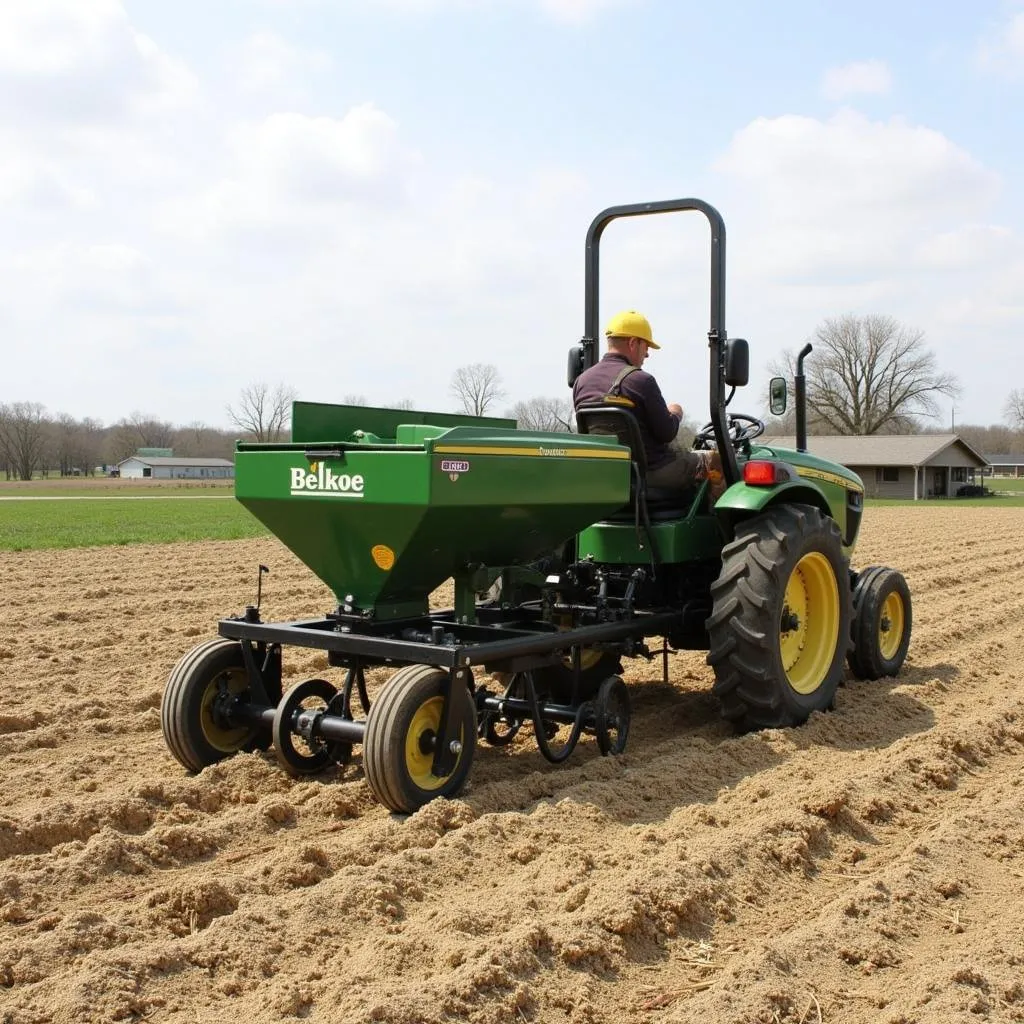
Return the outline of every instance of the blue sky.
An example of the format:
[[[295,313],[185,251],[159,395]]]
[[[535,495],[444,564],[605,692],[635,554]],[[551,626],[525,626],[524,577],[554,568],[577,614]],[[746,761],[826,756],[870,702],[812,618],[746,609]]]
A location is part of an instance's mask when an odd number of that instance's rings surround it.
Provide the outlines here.
[[[583,239],[590,219],[607,205],[697,195],[719,208],[728,228],[727,328],[751,342],[752,379],[735,408],[762,413],[769,364],[808,339],[826,316],[884,312],[923,332],[941,367],[961,378],[956,422],[996,423],[1010,389],[1024,387],[1024,104],[1024,3],[695,3],[652,0],[225,0],[219,3],[100,0],[9,0],[0,7],[0,332],[5,353],[0,401],[40,401],[51,411],[112,421],[137,411],[177,423],[228,425],[224,407],[251,381],[284,382],[308,400],[335,401],[357,393],[374,405],[409,398],[422,408],[451,409],[450,375],[468,362],[495,363],[512,402],[539,395],[564,396],[565,353],[582,332]],[[646,312],[663,347],[647,365],[693,420],[706,420],[707,227],[694,215],[614,223],[603,239],[602,313],[633,306]]]

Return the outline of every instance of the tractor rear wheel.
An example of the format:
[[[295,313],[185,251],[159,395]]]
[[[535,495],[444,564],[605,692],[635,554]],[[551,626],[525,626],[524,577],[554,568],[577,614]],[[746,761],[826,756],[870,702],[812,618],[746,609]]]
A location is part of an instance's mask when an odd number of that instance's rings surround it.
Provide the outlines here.
[[[784,727],[803,723],[813,711],[831,708],[841,678],[850,635],[851,603],[847,567],[836,522],[810,505],[779,506],[738,525],[735,539],[724,547],[722,571],[711,589],[714,605],[707,625],[711,639],[708,660],[716,675],[714,691],[721,701],[723,715],[741,728]]]
[[[853,646],[848,656],[848,661],[852,671],[860,679],[874,680],[882,677],[897,675],[906,657],[911,636],[912,614],[910,591],[902,574],[895,570],[884,567],[870,567],[859,574],[853,593]]]
[[[367,782],[379,801],[398,813],[411,813],[436,797],[451,797],[461,790],[473,761],[477,729],[475,704],[467,686],[457,681],[452,687],[449,699],[454,703],[451,709],[459,749],[454,767],[447,776],[437,777],[432,770],[434,751],[440,727],[446,673],[430,665],[411,665],[399,670],[388,680],[374,701],[369,712],[363,742],[363,761]]]
[[[201,643],[181,658],[172,671],[163,695],[161,707],[161,727],[166,744],[176,759],[189,770],[197,772],[242,750],[249,750],[261,745],[262,730],[251,725],[233,726],[224,721],[223,710],[249,690],[249,684],[240,642],[218,637]]]

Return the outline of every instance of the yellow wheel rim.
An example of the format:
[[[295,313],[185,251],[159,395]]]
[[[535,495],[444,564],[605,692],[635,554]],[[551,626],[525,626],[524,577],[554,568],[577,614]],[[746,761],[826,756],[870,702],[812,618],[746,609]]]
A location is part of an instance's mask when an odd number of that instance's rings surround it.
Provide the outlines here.
[[[586,671],[597,665],[603,655],[602,651],[592,648],[583,648],[580,652],[580,667],[581,671]],[[562,663],[565,668],[572,670],[573,666],[573,660],[571,656],[564,657]]]
[[[251,730],[247,725],[231,729],[222,728],[216,721],[213,714],[214,702],[221,690],[221,683],[225,684],[228,691],[236,697],[248,690],[248,680],[244,668],[238,668],[224,671],[212,678],[204,690],[200,710],[202,732],[207,742],[217,750],[224,753],[236,753],[248,738]]]
[[[603,656],[603,652],[594,648],[581,648],[580,653],[580,671],[586,671],[596,666]],[[573,628],[572,616],[563,616],[559,625],[560,630],[568,630]],[[573,670],[573,660],[571,655],[563,658],[562,663],[565,668]]]
[[[880,617],[878,633],[878,648],[883,658],[890,660],[895,656],[901,644],[905,628],[905,611],[902,599],[897,592],[893,591],[888,595],[883,604]]]
[[[838,640],[840,609],[838,585],[831,564],[822,553],[813,552],[804,556],[795,567],[786,586],[783,612],[780,624],[780,651],[786,677],[792,689],[801,694],[811,694],[821,685],[834,659]]]
[[[413,717],[406,735],[405,746],[406,767],[412,781],[422,790],[437,790],[450,778],[454,771],[443,777],[435,776],[431,770],[434,757],[434,747],[440,727],[443,700],[442,696],[436,696],[424,702]],[[460,728],[459,736],[460,742],[464,739]]]

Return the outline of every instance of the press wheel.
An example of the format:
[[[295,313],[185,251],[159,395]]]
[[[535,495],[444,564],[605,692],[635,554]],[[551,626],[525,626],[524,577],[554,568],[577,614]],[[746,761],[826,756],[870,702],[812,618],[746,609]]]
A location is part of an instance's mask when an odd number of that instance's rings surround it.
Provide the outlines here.
[[[295,712],[301,710],[314,710],[317,704],[321,704],[321,711],[325,713],[339,693],[329,681],[321,679],[311,679],[299,683],[285,694],[276,708],[272,730],[275,754],[279,763],[292,775],[298,776],[318,773],[333,763],[348,761],[351,751],[351,744],[334,742],[314,735],[300,737],[300,745],[296,745],[296,734],[293,730],[293,720]]]
[[[161,703],[161,727],[166,744],[176,759],[188,769],[195,772],[243,750],[255,749],[265,736],[265,730],[249,724],[234,725],[227,718],[227,713],[238,700],[247,700],[249,684],[240,643],[236,641],[218,637],[199,644],[180,659],[170,674]]]
[[[617,676],[611,676],[603,682],[594,701],[594,719],[596,739],[602,755],[620,755],[624,750],[627,742],[631,717],[630,701],[628,691],[622,679]]]
[[[432,769],[434,751],[440,727],[447,673],[432,666],[412,665],[399,670],[386,682],[370,708],[363,743],[363,762],[368,784],[379,801],[398,813],[411,813],[436,797],[450,797],[460,791],[468,775],[473,759],[477,729],[475,704],[467,686],[456,680],[450,694],[458,753],[452,771],[444,777],[434,776]]]

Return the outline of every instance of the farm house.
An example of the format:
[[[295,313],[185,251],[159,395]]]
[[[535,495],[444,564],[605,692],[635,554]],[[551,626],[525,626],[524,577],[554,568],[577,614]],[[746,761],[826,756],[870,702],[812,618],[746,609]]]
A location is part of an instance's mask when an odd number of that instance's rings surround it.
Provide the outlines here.
[[[148,456],[136,454],[118,463],[117,467],[121,478],[186,479],[232,479],[234,475],[234,465],[231,460],[216,458],[195,458]]]
[[[955,496],[959,487],[981,481],[981,475],[988,465],[987,459],[956,434],[923,434],[919,435],[823,436],[807,437],[808,451],[846,466],[860,475],[869,497],[918,499]],[[795,448],[795,438],[790,435],[765,438],[765,443]]]
[[[985,471],[986,475],[1019,478],[1024,476],[1024,454],[1018,453],[997,453],[986,456],[990,467]]]

